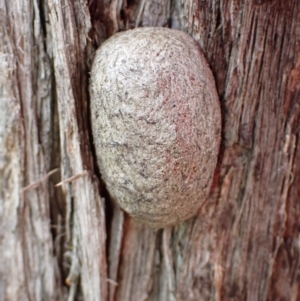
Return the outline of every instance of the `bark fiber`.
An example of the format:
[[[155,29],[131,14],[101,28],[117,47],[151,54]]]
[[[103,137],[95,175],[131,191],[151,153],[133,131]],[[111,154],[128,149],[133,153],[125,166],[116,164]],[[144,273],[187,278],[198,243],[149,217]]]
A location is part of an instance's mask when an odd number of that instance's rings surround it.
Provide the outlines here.
[[[300,136],[300,2],[296,0],[205,1],[187,0],[109,0],[69,0],[0,0],[0,300],[99,300],[103,301],[244,300],[300,300]],[[88,89],[89,73],[95,50],[102,42],[116,32],[140,26],[166,26],[186,31],[199,43],[214,74],[221,103],[223,128],[218,167],[210,197],[195,218],[174,227],[155,231],[132,220],[111,201],[99,176],[91,134]]]

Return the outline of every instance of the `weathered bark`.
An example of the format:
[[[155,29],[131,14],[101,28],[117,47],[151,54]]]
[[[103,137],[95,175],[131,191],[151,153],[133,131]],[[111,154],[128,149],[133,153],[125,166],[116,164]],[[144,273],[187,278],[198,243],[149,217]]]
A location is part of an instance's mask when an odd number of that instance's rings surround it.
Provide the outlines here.
[[[61,287],[59,283],[59,275],[53,252],[53,243],[51,235],[49,219],[49,209],[51,194],[46,178],[32,189],[21,189],[44,177],[51,170],[52,120],[51,66],[44,45],[44,37],[39,19],[40,9],[35,1],[16,1],[16,3],[8,1],[0,1],[1,29],[1,50],[0,60],[1,64],[0,97],[0,138],[1,142],[0,161],[0,191],[1,195],[0,208],[1,219],[0,270],[0,281],[1,300],[23,300],[54,299],[61,295]]]
[[[253,300],[300,300],[300,248],[299,244],[300,214],[300,141],[299,137],[300,121],[300,4],[298,0],[248,1],[149,1],[72,1],[0,0],[0,69],[0,300]],[[112,34],[136,26],[168,26],[186,31],[199,43],[214,73],[222,107],[223,121],[223,137],[215,183],[209,199],[195,218],[172,228],[155,231],[132,220],[111,202],[99,177],[99,171],[95,165],[93,142],[90,134],[88,85],[89,71],[95,47]]]

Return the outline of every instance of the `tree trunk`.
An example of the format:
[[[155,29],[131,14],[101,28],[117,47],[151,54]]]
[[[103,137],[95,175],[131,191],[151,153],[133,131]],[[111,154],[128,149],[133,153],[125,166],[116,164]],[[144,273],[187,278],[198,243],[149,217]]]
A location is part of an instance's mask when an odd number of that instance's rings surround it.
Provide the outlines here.
[[[103,301],[178,300],[300,300],[300,134],[300,2],[296,0],[207,1],[151,0],[130,1],[36,0],[0,0],[0,69],[0,300],[99,300]],[[100,178],[100,172],[97,167],[91,134],[88,89],[89,73],[95,50],[103,41],[116,32],[140,26],[166,26],[186,31],[199,43],[214,73],[222,109],[223,123],[222,143],[216,177],[210,197],[195,217],[177,226],[156,231],[131,219],[111,201]]]

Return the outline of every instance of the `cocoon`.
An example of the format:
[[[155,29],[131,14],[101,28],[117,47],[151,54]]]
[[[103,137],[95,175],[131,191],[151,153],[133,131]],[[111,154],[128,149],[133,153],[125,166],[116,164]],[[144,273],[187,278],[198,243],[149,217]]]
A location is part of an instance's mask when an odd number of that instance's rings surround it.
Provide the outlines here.
[[[116,34],[103,43],[96,53],[91,73],[90,91],[91,99],[91,116],[93,136],[99,168],[108,190],[111,195],[123,209],[136,219],[153,227],[158,228],[176,224],[193,216],[204,202],[209,194],[217,161],[221,136],[221,117],[220,106],[213,76],[207,62],[198,45],[185,32],[164,28],[140,28]]]

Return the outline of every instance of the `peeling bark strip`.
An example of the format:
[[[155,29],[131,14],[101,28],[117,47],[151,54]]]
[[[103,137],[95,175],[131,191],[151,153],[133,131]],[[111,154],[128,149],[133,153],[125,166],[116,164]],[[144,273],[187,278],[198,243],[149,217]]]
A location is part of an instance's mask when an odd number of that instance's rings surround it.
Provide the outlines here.
[[[300,55],[300,4],[299,0],[245,1],[166,1],[154,0],[127,1],[77,0],[69,1],[1,0],[0,5],[0,300],[108,300],[112,301],[161,300],[300,300],[300,252],[299,248],[300,210],[299,202],[300,190]],[[95,173],[89,129],[88,94],[88,71],[93,55],[92,43],[96,46],[115,32],[136,26],[168,26],[188,32],[200,45],[214,73],[222,103],[223,131],[222,152],[219,161],[219,183],[197,217],[175,227],[156,232],[132,220],[107,200],[107,208],[105,212]],[[55,188],[53,184],[80,174],[85,169],[89,174]],[[61,178],[57,173],[39,182],[46,175],[56,168],[61,168]],[[21,189],[38,181],[38,186],[21,193]],[[101,194],[106,195],[101,187]]]
[[[50,230],[49,215],[50,193],[47,179],[42,182],[37,189],[20,192],[23,187],[40,179],[51,170],[50,158],[52,113],[50,94],[51,76],[49,61],[44,48],[44,36],[42,29],[38,4],[34,1],[0,1],[0,70],[0,219],[0,300],[53,300],[61,296],[61,289],[57,284],[60,278],[55,269],[55,259],[53,255],[53,244]]]
[[[89,16],[85,1],[70,2],[63,5],[60,1],[48,0],[49,14],[53,47],[53,51],[56,91],[58,105],[61,149],[61,160],[62,180],[80,174],[86,169],[93,169],[87,131],[88,114],[87,107],[87,79],[88,71],[85,63],[88,32],[90,28]],[[106,300],[107,296],[106,267],[106,235],[103,202],[99,194],[98,182],[88,174],[62,186],[69,210],[68,220],[70,229],[70,243],[74,247],[73,252],[71,270],[77,270],[77,260],[80,264],[78,276],[68,274],[67,283],[71,286],[71,290],[75,290],[78,282],[76,278],[80,275],[82,293],[85,300]]]
[[[92,170],[92,161],[88,148],[79,145],[88,146],[86,130],[87,126],[87,112],[79,106],[86,107],[87,75],[84,55],[89,27],[89,18],[84,1],[64,6],[60,1],[46,3],[45,8],[35,1],[2,1],[0,5],[1,21],[1,78],[0,103],[1,107],[0,130],[1,147],[0,184],[1,191],[0,206],[1,222],[0,267],[0,300],[53,300],[74,299],[74,292],[79,292],[74,273],[76,264],[81,277],[83,295],[88,300],[106,300],[105,222],[102,201],[99,195],[97,182],[88,175],[70,183],[63,182],[63,194],[68,206],[67,227],[59,232],[60,224],[51,225],[49,204],[59,205],[57,190],[44,176],[58,165],[52,166],[57,159],[61,158],[62,179],[66,179],[86,169]],[[62,245],[60,236],[64,238],[65,244],[72,247],[70,272],[68,277],[59,259]],[[52,139],[58,128],[57,117],[59,119],[61,154],[52,152],[57,142]],[[55,115],[55,99],[58,105],[59,116]],[[62,220],[66,217],[58,215],[51,221]],[[71,287],[68,294],[64,284],[65,280]],[[52,242],[52,233],[58,236]],[[59,207],[51,210],[59,212]],[[84,114],[78,119],[79,112]],[[78,123],[81,128],[79,136]],[[82,28],[81,34],[77,28]],[[53,249],[55,243],[55,254]]]

